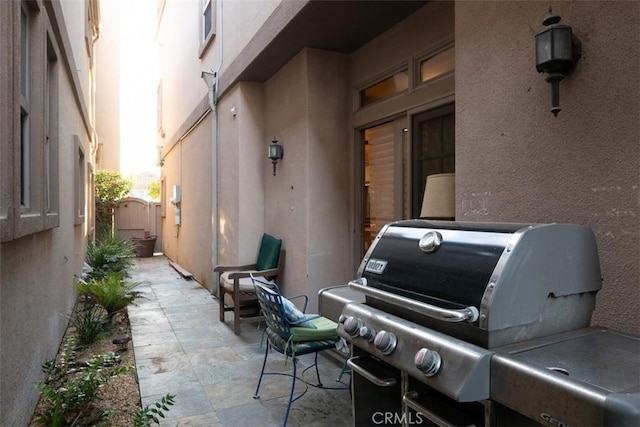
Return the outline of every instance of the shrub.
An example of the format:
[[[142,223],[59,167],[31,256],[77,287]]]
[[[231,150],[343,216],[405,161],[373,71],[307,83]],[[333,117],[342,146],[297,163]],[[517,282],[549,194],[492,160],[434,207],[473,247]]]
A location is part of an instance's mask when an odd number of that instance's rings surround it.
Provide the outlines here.
[[[75,339],[65,341],[62,354],[58,359],[47,360],[42,366],[42,370],[47,376],[46,380],[36,384],[47,406],[45,413],[41,416],[41,422],[54,427],[72,425],[73,418],[79,416],[79,413],[98,398],[98,392],[101,386],[116,376],[127,372],[132,368],[117,366],[120,361],[120,357],[111,352],[104,355],[97,355],[92,358],[83,366],[76,365],[74,346],[75,348]]]
[[[118,202],[130,192],[133,185],[132,181],[124,178],[116,171],[104,170],[98,170],[95,175],[95,193],[96,215],[96,224],[97,236],[100,240],[113,234],[113,214]]]
[[[103,240],[98,242],[88,241],[86,260],[88,265],[93,269],[87,275],[88,278],[98,278],[103,277],[110,273],[117,272],[124,275],[133,263],[132,259],[135,255],[134,246],[132,242],[128,239],[119,239],[113,236],[106,236]]]
[[[75,285],[81,295],[86,295],[101,306],[107,311],[108,318],[111,319],[116,312],[124,308],[140,296],[140,292],[133,289],[141,284],[141,282],[126,282],[123,278],[122,273],[110,273],[103,277],[91,279],[88,282],[80,281]]]
[[[152,422],[156,424],[160,424],[160,421],[158,417],[163,418],[165,417],[164,412],[169,411],[174,402],[175,395],[167,394],[161,400],[156,402],[153,406],[146,406],[135,414],[134,423],[134,427],[147,427],[151,426]]]
[[[105,330],[106,321],[105,310],[98,305],[91,303],[87,303],[84,307],[75,309],[70,316],[70,322],[77,332],[78,338],[78,344],[83,345],[87,345],[93,343]]]
[[[147,187],[147,191],[149,195],[152,200],[158,200],[160,199],[161,191],[161,182],[158,180],[149,183]]]

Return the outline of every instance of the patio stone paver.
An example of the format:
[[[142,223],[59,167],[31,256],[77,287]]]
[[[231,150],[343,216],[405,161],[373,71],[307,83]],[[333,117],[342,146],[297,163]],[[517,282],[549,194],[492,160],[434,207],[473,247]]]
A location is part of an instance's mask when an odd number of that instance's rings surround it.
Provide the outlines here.
[[[253,399],[265,349],[261,345],[262,331],[257,324],[242,324],[242,334],[236,337],[229,324],[222,324],[218,318],[218,300],[195,280],[185,280],[171,267],[166,256],[156,256],[148,258],[136,258],[130,273],[133,281],[144,282],[137,288],[145,295],[128,308],[141,397],[143,406],[152,405],[168,393],[175,394],[175,404],[161,421],[161,426],[215,427],[258,426],[278,426],[283,422],[291,380],[285,377],[265,376],[259,399]],[[320,390],[310,388],[307,394],[293,404],[289,422],[289,426],[317,426],[346,427],[351,425],[351,406],[349,392],[345,390]],[[342,365],[332,358],[320,356],[319,361],[324,384],[333,387]],[[291,361],[274,352],[269,358],[269,368],[290,373]],[[312,356],[304,356],[299,360],[302,368],[310,362]]]

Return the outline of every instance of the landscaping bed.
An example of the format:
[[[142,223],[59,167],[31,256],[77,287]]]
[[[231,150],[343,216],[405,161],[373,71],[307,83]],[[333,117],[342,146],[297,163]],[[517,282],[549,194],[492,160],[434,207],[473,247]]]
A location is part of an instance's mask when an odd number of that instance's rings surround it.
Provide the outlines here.
[[[136,413],[142,409],[139,390],[136,375],[136,367],[133,349],[131,342],[127,343],[127,351],[120,351],[117,345],[113,344],[113,338],[124,335],[131,336],[129,321],[126,309],[113,315],[110,326],[94,343],[77,347],[75,358],[78,362],[91,359],[92,356],[114,353],[120,358],[118,365],[124,367],[130,367],[129,371],[118,375],[110,379],[100,388],[97,399],[86,407],[75,413],[65,420],[70,426],[75,420],[76,426],[91,426],[95,425],[114,426],[133,426]],[[45,414],[49,405],[41,398],[33,414],[30,427],[49,425],[38,420]],[[64,356],[64,343],[73,338],[78,339],[77,329],[70,323],[57,356],[58,360]],[[82,310],[84,306],[83,297],[79,297],[76,306],[76,310]],[[106,413],[106,417],[101,415]]]
[[[135,289],[140,283],[129,281],[127,272],[132,264],[132,258],[135,254],[132,242],[127,239],[118,239],[113,236],[105,236],[97,242],[88,241],[86,264],[81,277],[76,278],[75,284],[79,295],[73,310],[69,315],[69,323],[56,357],[42,364],[43,380],[35,385],[40,392],[40,400],[35,409],[30,426],[125,426],[146,427],[158,423],[173,403],[173,395],[167,395],[153,405],[142,408],[137,380],[135,359],[131,341],[131,333],[127,309],[141,294]]]

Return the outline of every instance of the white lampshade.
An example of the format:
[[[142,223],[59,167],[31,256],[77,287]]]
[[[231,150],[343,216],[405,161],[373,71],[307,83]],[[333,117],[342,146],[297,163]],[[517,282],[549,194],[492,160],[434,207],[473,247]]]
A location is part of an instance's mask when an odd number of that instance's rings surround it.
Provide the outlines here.
[[[420,217],[434,219],[455,219],[455,173],[444,173],[442,174],[436,174],[427,176],[423,201]]]

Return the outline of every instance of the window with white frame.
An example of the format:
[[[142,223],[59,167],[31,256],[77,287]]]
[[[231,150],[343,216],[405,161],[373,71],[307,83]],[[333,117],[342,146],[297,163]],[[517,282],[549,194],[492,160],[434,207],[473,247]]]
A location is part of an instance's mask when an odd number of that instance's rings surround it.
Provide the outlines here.
[[[202,5],[200,21],[201,34],[200,45],[200,56],[204,55],[203,54],[211,43],[215,35],[216,17],[216,0],[202,0],[201,6]]]

